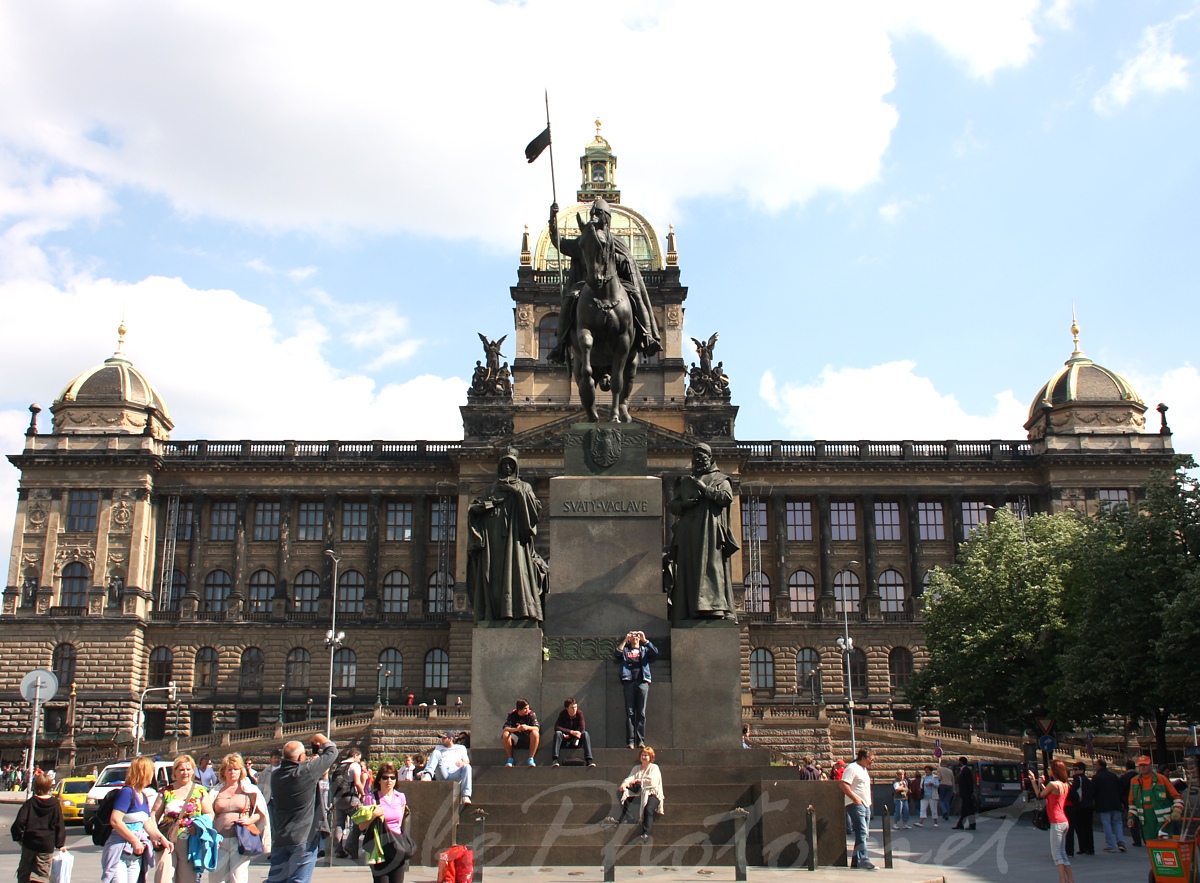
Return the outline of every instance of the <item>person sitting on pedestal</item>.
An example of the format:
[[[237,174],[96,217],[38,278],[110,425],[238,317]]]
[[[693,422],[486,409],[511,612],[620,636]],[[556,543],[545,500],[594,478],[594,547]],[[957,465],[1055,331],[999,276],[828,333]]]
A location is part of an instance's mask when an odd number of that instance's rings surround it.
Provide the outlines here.
[[[502,735],[502,744],[507,757],[506,767],[514,766],[513,753],[514,748],[527,749],[529,753],[527,766],[536,766],[535,756],[540,742],[540,726],[535,713],[525,699],[518,699],[514,708],[508,715],[504,724]]]
[[[432,751],[425,766],[419,775],[422,780],[438,779],[462,782],[462,802],[465,806],[471,804],[473,774],[467,750],[464,746],[455,742],[456,733],[452,730],[448,730],[441,735],[441,746]]]
[[[590,738],[586,728],[585,718],[574,697],[564,700],[564,709],[559,713],[555,726],[552,765],[559,766],[561,748],[583,748],[586,766],[595,767]]]

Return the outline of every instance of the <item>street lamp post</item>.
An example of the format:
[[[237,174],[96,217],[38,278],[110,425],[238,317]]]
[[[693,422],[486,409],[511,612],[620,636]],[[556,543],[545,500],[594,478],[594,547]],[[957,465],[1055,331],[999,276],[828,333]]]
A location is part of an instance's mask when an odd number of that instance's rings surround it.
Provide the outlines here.
[[[312,707],[313,701],[311,697],[306,700],[306,720],[311,720]]]
[[[390,706],[390,682],[392,675],[391,671],[385,671],[384,694],[384,702],[385,706]]]
[[[326,645],[330,652],[329,677],[327,704],[326,737],[331,739],[332,729],[332,706],[334,695],[334,662],[336,653],[345,637],[345,632],[338,632],[336,627],[338,595],[337,573],[341,558],[335,554],[332,549],[326,549],[325,554],[333,561],[332,592],[333,599],[332,610],[331,627],[326,634]]]
[[[281,725],[283,723],[284,709],[284,695],[286,687],[286,684],[281,684],[279,691],[280,696],[279,705],[278,721]]]
[[[382,692],[383,688],[382,677],[383,666],[380,662],[377,666],[377,692],[375,705],[378,707],[382,707]]]
[[[848,606],[847,587],[843,581],[842,590],[842,599],[844,632],[843,637],[837,639],[837,645],[843,654],[846,679],[847,702],[851,742],[851,754],[857,758],[855,711],[855,706],[853,696],[850,657],[854,645],[848,631]],[[849,561],[847,567],[860,564],[856,561]]]

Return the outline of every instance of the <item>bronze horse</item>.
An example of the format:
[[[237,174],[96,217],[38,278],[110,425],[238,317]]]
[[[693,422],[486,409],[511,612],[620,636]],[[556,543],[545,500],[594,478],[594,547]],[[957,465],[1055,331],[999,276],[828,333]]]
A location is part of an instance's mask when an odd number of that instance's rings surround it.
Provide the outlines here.
[[[575,308],[575,321],[569,335],[572,368],[580,398],[590,423],[599,423],[599,416],[596,407],[596,387],[611,391],[612,401],[610,421],[631,423],[628,401],[639,362],[639,353],[634,349],[635,327],[630,299],[618,275],[611,230],[597,230],[595,223],[585,221],[577,214],[580,233],[579,240],[586,270],[586,280],[581,287]]]

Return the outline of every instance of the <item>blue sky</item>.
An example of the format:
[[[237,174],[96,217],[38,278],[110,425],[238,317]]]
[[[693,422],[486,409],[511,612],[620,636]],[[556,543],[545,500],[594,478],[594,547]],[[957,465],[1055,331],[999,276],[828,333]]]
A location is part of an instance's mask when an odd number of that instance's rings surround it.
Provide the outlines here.
[[[123,310],[129,327],[126,352],[166,398],[181,438],[454,438],[479,339],[508,333],[522,225],[539,230],[551,201],[547,157],[527,166],[521,149],[543,124],[542,88],[550,88],[560,203],[578,186],[578,157],[598,115],[617,155],[624,202],[677,234],[690,337],[721,332],[717,352],[732,379],[740,438],[1019,438],[1030,399],[1071,352],[1070,315],[1075,306],[1087,355],[1128,377],[1150,407],[1167,401],[1177,450],[1200,451],[1200,389],[1193,319],[1200,232],[1200,107],[1196,85],[1200,15],[1197,1],[763,3],[665,2],[594,5],[548,0],[519,3],[64,3],[0,3],[0,440],[6,453],[20,450],[30,401],[47,407],[72,376],[110,355]],[[11,531],[17,473],[0,466],[0,537]]]

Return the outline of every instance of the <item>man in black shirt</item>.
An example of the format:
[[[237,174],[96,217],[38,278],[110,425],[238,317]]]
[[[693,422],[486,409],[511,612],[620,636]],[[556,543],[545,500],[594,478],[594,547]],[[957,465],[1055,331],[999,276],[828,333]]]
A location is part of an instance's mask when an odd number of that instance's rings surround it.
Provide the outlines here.
[[[514,766],[513,753],[514,748],[528,748],[529,756],[527,762],[528,766],[536,766],[535,756],[540,743],[540,725],[535,714],[526,699],[518,699],[514,708],[508,715],[504,724],[502,735],[502,742],[507,758],[506,767]]]
[[[595,767],[589,733],[587,732],[585,716],[573,696],[564,701],[564,709],[559,713],[555,726],[552,765],[559,766],[559,758],[562,747],[573,748],[583,747],[585,762],[589,767]]]
[[[960,818],[954,829],[976,830],[975,814],[976,810],[976,785],[975,772],[966,756],[959,759],[960,767],[957,778],[961,806],[960,813]]]

